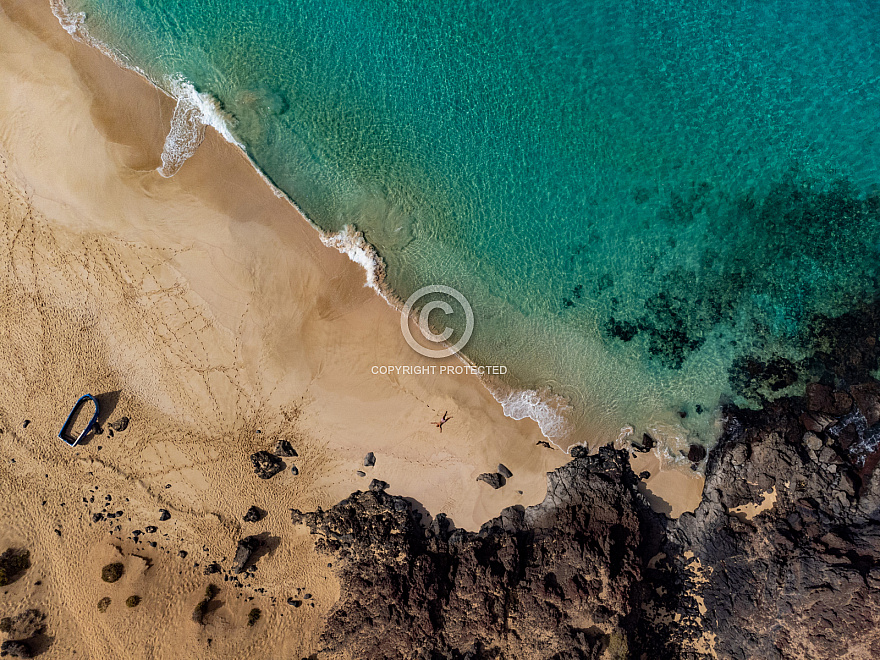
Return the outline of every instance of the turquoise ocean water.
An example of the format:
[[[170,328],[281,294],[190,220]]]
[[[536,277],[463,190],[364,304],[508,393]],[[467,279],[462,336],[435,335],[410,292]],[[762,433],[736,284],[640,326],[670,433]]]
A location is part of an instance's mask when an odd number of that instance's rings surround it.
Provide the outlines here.
[[[176,77],[215,99],[253,160],[323,230],[355,225],[386,260],[388,283],[402,299],[424,284],[455,286],[471,301],[477,325],[465,352],[476,363],[509,365],[508,386],[565,398],[571,439],[609,440],[623,424],[708,442],[715,436],[719,401],[755,404],[745,393],[739,368],[746,359],[784,358],[799,366],[815,349],[816,315],[837,315],[877,292],[880,258],[880,2],[851,0],[710,2],[666,0],[323,0],[200,0],[68,0],[92,36],[112,46],[168,90]],[[797,381],[768,395],[795,391],[807,377],[795,367]],[[527,408],[509,399],[508,412],[521,416]]]

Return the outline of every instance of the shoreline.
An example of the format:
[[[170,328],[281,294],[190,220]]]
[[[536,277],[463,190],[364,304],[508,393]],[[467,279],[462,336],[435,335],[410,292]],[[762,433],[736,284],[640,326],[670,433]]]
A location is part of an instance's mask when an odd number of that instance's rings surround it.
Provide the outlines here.
[[[244,145],[235,138],[212,97],[198,91],[186,80],[182,84],[202,101],[198,105],[184,97],[171,94],[130,61],[124,53],[118,52],[89,34],[80,16],[69,10],[65,0],[49,0],[52,13],[62,28],[75,39],[105,55],[119,68],[131,72],[174,103],[176,113],[181,103],[189,101],[191,107],[197,108],[203,129],[210,127],[243,158],[275,197],[286,202],[319,238],[323,245],[334,248],[364,270],[366,278],[365,286],[373,290],[394,312],[401,313],[404,304],[386,281],[384,260],[356,227],[347,224],[340,232],[326,232],[312,222],[291,197],[277,186],[252,158]],[[497,404],[505,417],[519,423],[529,419],[537,425],[544,440],[568,456],[572,448],[583,444],[568,436],[566,413],[570,404],[563,398],[551,392],[514,388],[488,375],[478,375],[476,379]],[[673,455],[675,448],[671,446],[652,451],[653,459],[644,459],[632,452],[635,463],[652,474],[645,485],[660,509],[676,517],[698,505],[702,488],[702,475],[691,471],[688,464],[678,461]],[[477,366],[465,354],[458,353],[453,357],[466,366]],[[167,178],[158,166],[159,175]],[[173,112],[171,130],[175,127]],[[197,152],[197,146],[186,160]],[[163,153],[168,144],[166,135]],[[178,169],[183,166],[185,160],[178,164]]]
[[[363,268],[366,275],[366,285],[375,291],[393,309],[402,313],[405,307],[404,302],[386,281],[386,266],[384,260],[355,225],[346,225],[338,232],[327,232],[313,222],[292,197],[280,188],[252,157],[244,144],[236,139],[216,100],[209,95],[198,91],[191,82],[182,78],[178,82],[181,89],[178,96],[167,90],[144,71],[130,61],[126,54],[93,37],[86,28],[84,14],[71,11],[65,0],[48,0],[53,14],[63,29],[75,39],[101,52],[121,68],[131,71],[176,103],[174,116],[183,104],[189,104],[189,109],[196,110],[201,132],[211,127],[227,142],[237,148],[276,197],[283,199],[317,232],[323,244],[335,249]],[[567,454],[578,444],[575,440],[564,445],[571,432],[565,413],[571,404],[562,397],[551,392],[544,393],[528,388],[514,388],[487,375],[477,377],[502,408],[506,416],[518,421],[528,418],[537,423],[547,441]],[[171,178],[196,151],[204,138],[200,138],[197,143],[169,174],[163,173],[170,137],[176,128],[173,115],[171,128],[162,153],[163,165],[156,169],[162,177]],[[460,351],[456,356],[465,366],[479,366]],[[410,312],[410,321],[417,323],[417,314]],[[518,403],[513,414],[508,415],[508,410]]]

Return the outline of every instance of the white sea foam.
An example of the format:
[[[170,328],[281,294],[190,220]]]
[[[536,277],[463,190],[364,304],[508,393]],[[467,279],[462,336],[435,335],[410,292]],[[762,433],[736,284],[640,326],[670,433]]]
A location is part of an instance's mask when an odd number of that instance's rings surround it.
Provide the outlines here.
[[[394,305],[384,291],[385,263],[373,245],[367,242],[362,233],[351,225],[347,225],[339,232],[335,233],[320,231],[320,238],[324,245],[334,248],[346,255],[355,263],[363,267],[366,272],[366,285],[372,288]]]
[[[188,158],[192,156],[204,138],[205,126],[211,126],[227,141],[238,146],[243,147],[232,134],[230,128],[234,123],[233,119],[223,110],[218,100],[210,94],[198,92],[193,84],[179,75],[166,79],[167,89],[177,101],[171,122],[171,127],[166,139],[161,156],[162,166],[156,169],[160,175],[167,178],[173,176]]]
[[[561,445],[569,432],[570,427],[567,416],[571,409],[567,400],[560,396],[549,393],[541,393],[535,390],[523,390],[504,393],[490,388],[493,395],[502,406],[504,414],[512,419],[519,420],[530,418],[537,423],[542,433],[548,440],[561,449],[567,449]]]
[[[53,13],[63,28],[72,36],[76,39],[82,41],[88,41],[84,37],[84,26],[86,15],[82,12],[74,12],[69,8],[64,0],[50,0],[50,6]]]

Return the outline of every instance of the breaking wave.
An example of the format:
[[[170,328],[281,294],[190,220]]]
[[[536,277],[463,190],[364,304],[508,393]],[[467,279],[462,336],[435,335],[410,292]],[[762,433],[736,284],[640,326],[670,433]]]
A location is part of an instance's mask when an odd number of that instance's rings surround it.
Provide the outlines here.
[[[550,392],[540,392],[536,390],[517,390],[506,392],[490,387],[490,391],[496,400],[501,404],[505,415],[515,420],[529,418],[537,423],[543,435],[552,443],[561,449],[566,450],[565,441],[570,432],[570,424],[568,420],[568,415],[571,411],[571,406],[565,398]]]
[[[161,156],[162,164],[157,170],[160,175],[167,178],[173,176],[194,153],[204,138],[205,127],[210,126],[229,142],[243,148],[230,131],[230,127],[234,125],[234,119],[222,109],[219,101],[210,94],[198,92],[192,83],[179,75],[167,79],[167,90],[177,101],[171,122],[171,128],[166,138]]]

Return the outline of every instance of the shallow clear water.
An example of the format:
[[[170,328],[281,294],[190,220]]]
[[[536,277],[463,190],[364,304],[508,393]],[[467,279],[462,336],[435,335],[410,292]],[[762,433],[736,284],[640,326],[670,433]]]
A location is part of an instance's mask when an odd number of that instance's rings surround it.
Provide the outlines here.
[[[821,0],[807,4],[784,0],[737,3],[661,0],[532,1],[212,0],[188,3],[165,0],[69,0],[72,9],[86,12],[89,32],[118,49],[158,82],[179,73],[219,101],[253,159],[320,227],[333,231],[354,223],[387,261],[389,284],[404,298],[423,284],[447,284],[464,292],[473,306],[477,326],[465,352],[475,362],[509,365],[511,384],[560,394],[570,401],[577,438],[608,439],[625,423],[711,441],[719,400],[747,401],[730,368],[745,357],[804,359],[816,348],[811,334],[816,314],[838,315],[877,289],[879,235],[880,7],[876,2]]]

